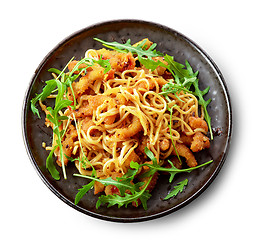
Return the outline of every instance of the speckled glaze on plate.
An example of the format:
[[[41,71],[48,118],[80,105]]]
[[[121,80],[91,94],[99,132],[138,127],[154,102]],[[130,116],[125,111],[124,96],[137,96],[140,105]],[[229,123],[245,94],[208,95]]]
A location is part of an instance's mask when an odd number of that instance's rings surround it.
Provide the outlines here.
[[[230,100],[227,88],[221,73],[211,58],[196,44],[188,38],[180,33],[165,26],[150,22],[138,20],[115,20],[96,24],[76,32],[65,39],[56,46],[43,60],[38,67],[30,83],[24,100],[23,111],[23,135],[27,151],[32,163],[40,177],[50,190],[51,190],[62,200],[70,206],[88,215],[105,220],[120,222],[130,222],[145,221],[166,215],[175,211],[189,203],[203,192],[215,178],[220,170],[225,160],[228,150],[232,129],[232,117]],[[121,42],[130,38],[133,43],[147,37],[152,41],[158,44],[157,49],[174,57],[176,61],[183,63],[187,59],[195,71],[199,70],[199,86],[202,90],[210,85],[210,90],[205,99],[211,98],[212,102],[208,107],[208,111],[212,119],[212,127],[216,133],[209,149],[197,154],[197,159],[200,164],[213,159],[213,163],[200,169],[192,171],[190,174],[184,173],[176,176],[172,184],[169,184],[167,176],[161,176],[158,181],[156,188],[152,191],[152,197],[148,202],[148,208],[146,211],[141,207],[136,208],[131,206],[118,208],[115,206],[108,208],[106,207],[94,208],[98,197],[93,195],[93,191],[88,192],[79,203],[78,205],[74,205],[75,196],[79,188],[87,183],[85,179],[71,176],[77,171],[72,163],[66,168],[68,180],[63,179],[56,181],[51,177],[45,166],[45,162],[48,154],[42,146],[42,141],[46,142],[49,146],[51,142],[51,129],[46,128],[44,124],[44,116],[40,119],[33,115],[30,109],[30,101],[37,93],[41,92],[45,81],[50,79],[51,75],[47,70],[52,67],[62,69],[74,55],[77,60],[84,56],[85,50],[92,48],[98,49],[103,46],[92,39],[95,37],[108,41],[116,41]],[[173,198],[166,201],[162,200],[173,186],[187,177],[189,182],[184,191]]]

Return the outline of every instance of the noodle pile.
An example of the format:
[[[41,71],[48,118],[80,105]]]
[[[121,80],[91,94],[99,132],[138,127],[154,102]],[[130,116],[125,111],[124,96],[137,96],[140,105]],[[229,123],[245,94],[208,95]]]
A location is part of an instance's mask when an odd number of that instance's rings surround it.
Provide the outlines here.
[[[164,67],[158,67],[153,71],[147,69],[130,53],[124,53],[103,49],[97,50],[91,49],[86,52],[85,57],[97,60],[101,59],[109,59],[112,68],[106,74],[103,67],[96,63],[88,68],[86,72],[82,72],[81,77],[76,81],[72,83],[72,89],[68,89],[67,99],[74,101],[73,92],[76,99],[76,109],[68,108],[60,114],[68,117],[68,120],[64,120],[59,129],[65,131],[62,141],[65,157],[65,164],[67,164],[70,158],[76,159],[75,164],[79,172],[84,175],[91,175],[94,167],[97,177],[103,179],[109,177],[115,179],[124,175],[130,167],[131,161],[141,164],[146,162],[151,163],[144,152],[145,147],[150,149],[159,163],[163,166],[167,166],[167,157],[178,168],[183,167],[178,155],[190,167],[196,166],[197,162],[193,153],[209,147],[210,143],[207,136],[208,128],[201,110],[198,106],[198,99],[193,95],[182,91],[175,94],[169,93],[167,99],[162,93],[162,87],[169,82],[173,81],[172,76]],[[94,190],[95,194],[103,191],[107,194],[113,194],[116,190],[110,186],[106,187],[99,182],[95,182]],[[76,66],[77,61],[72,61],[68,67],[70,72]],[[61,165],[58,147],[55,152],[57,163]],[[149,185],[149,189],[154,187],[157,178],[153,178],[153,183]],[[47,113],[45,105],[40,101],[42,109]],[[164,61],[161,57],[157,57],[153,60]],[[51,127],[51,123],[46,119],[46,125]],[[151,42],[147,39],[146,46],[150,46]],[[46,149],[51,150],[55,143],[53,138],[53,146]]]

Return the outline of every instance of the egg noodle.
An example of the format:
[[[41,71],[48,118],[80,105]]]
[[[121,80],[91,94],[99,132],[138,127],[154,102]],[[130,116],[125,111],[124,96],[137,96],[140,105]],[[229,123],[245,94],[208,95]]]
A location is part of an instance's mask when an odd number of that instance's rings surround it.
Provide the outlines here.
[[[64,131],[62,142],[64,154],[64,164],[66,165],[71,157],[75,160],[75,164],[80,174],[89,176],[93,175],[91,170],[95,169],[97,177],[104,179],[110,177],[114,178],[123,176],[128,170],[132,161],[141,164],[146,162],[151,163],[144,150],[146,146],[154,155],[160,165],[165,166],[168,158],[179,168],[184,160],[189,167],[194,167],[198,164],[193,153],[209,147],[209,140],[207,136],[208,128],[204,118],[204,114],[198,103],[198,99],[191,93],[182,91],[175,93],[162,94],[162,89],[165,84],[174,81],[172,75],[163,67],[157,67],[153,72],[138,62],[138,58],[130,53],[124,53],[103,49],[97,50],[91,49],[86,51],[85,58],[90,58],[97,61],[101,59],[109,59],[112,69],[104,74],[104,68],[96,63],[81,74],[80,78],[72,83],[72,88],[68,89],[67,99],[71,99],[76,109],[69,107],[58,112],[62,117],[67,115],[68,119],[63,120],[59,129]],[[112,194],[111,190],[96,181],[95,186],[95,193],[105,191],[106,194]],[[56,147],[55,153],[58,165],[63,165],[60,161],[60,150]],[[52,150],[56,145],[56,134],[53,135],[53,146],[46,146],[46,150]],[[73,60],[68,67],[70,73],[79,61]],[[48,114],[48,110],[41,100],[40,107]],[[163,57],[152,58],[164,62]],[[50,121],[46,120],[46,125],[53,127]],[[151,43],[148,39],[146,44],[150,47]]]

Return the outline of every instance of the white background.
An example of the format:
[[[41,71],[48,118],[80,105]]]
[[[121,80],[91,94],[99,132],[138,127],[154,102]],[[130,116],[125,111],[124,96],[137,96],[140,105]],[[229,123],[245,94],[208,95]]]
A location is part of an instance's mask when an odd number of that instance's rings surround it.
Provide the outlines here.
[[[25,1],[13,1],[1,3],[0,25],[1,33],[0,41],[1,121],[1,137],[0,206],[0,239],[85,239],[90,237],[96,239],[128,239],[135,238],[153,239],[165,237],[169,239],[231,239],[235,238],[256,239],[256,216],[257,212],[256,201],[256,164],[257,160],[256,153],[256,91],[257,21],[255,1],[246,0],[242,1],[201,1],[197,0],[169,1],[132,1]],[[87,216],[71,208],[56,197],[43,183],[32,166],[24,147],[21,128],[21,115],[23,99],[32,75],[43,58],[57,43],[75,31],[97,22],[122,18],[142,19],[166,25],[188,36],[209,54],[219,67],[225,78],[231,98],[233,109],[233,136],[229,153],[226,162],[218,176],[208,189],[198,198],[182,209],[168,216],[147,222],[129,224],[108,222]]]

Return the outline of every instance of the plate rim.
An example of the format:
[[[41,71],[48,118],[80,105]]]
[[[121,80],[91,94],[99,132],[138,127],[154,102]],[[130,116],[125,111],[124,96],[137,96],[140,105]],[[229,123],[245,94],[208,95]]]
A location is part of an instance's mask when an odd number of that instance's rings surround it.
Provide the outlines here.
[[[203,193],[215,179],[223,166],[228,154],[231,142],[233,129],[232,122],[232,111],[231,100],[227,86],[224,78],[216,63],[213,60],[201,47],[188,37],[174,29],[159,23],[136,19],[116,19],[114,20],[103,21],[89,25],[70,34],[62,40],[53,48],[49,52],[42,60],[34,72],[28,85],[23,102],[22,109],[22,131],[23,139],[26,150],[31,162],[37,173],[46,186],[61,200],[73,208],[89,216],[103,220],[115,222],[121,222],[125,223],[134,222],[139,222],[151,220],[165,216],[182,208],[187,205]],[[67,42],[79,35],[94,28],[112,24],[113,23],[125,23],[144,24],[156,27],[156,28],[161,29],[173,34],[177,35],[189,44],[208,61],[208,65],[210,65],[218,75],[218,79],[223,91],[226,101],[228,112],[228,134],[226,138],[226,144],[224,148],[224,154],[223,154],[219,164],[212,173],[212,174],[204,184],[195,193],[177,205],[172,207],[167,210],[147,216],[126,218],[122,217],[114,217],[96,213],[76,205],[56,190],[48,180],[38,166],[29,146],[26,125],[26,113],[28,108],[29,98],[29,94],[33,84],[44,64],[53,55],[56,50]]]

